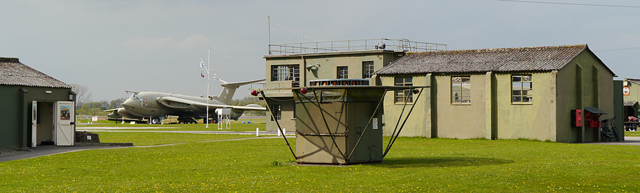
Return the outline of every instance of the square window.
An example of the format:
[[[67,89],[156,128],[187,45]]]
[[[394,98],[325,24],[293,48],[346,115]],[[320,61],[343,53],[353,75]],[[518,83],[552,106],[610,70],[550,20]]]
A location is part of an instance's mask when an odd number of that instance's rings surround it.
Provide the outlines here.
[[[413,94],[412,89],[397,89],[395,92],[395,102],[398,103],[412,103],[413,101]],[[413,86],[412,81],[412,77],[396,77],[395,80],[395,86]]]
[[[362,61],[363,66],[362,68],[363,72],[362,74],[362,78],[371,78],[373,76],[374,72],[374,62],[372,61],[364,61],[363,63]]]
[[[512,103],[532,103],[533,90],[532,83],[532,75],[513,75],[512,78]]]
[[[271,109],[273,116],[271,119],[273,121],[274,121],[273,117],[274,117],[278,120],[281,120],[281,105],[279,104],[274,104],[276,105],[271,105]]]
[[[451,103],[456,103],[460,104],[465,103],[471,103],[471,80],[469,76],[464,77],[460,76],[454,76],[452,77],[451,78]]]
[[[337,77],[339,79],[348,79],[348,66],[338,66],[337,69],[338,72]]]

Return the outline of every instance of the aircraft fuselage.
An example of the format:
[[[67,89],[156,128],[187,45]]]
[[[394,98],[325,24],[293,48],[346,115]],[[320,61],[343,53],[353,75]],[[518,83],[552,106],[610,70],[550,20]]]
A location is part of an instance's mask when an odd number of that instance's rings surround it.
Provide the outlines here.
[[[156,92],[140,92],[133,95],[122,104],[128,113],[140,117],[163,117],[167,115],[173,115],[195,117],[206,114],[206,107],[202,108],[184,103],[174,102],[166,102],[166,104],[162,104],[160,100],[163,97],[174,97],[180,99],[205,103],[207,102],[207,98],[168,93]],[[212,97],[208,102],[210,104],[227,105],[212,98],[216,98],[217,97]],[[215,108],[209,108],[210,114],[213,114]],[[169,105],[176,108],[167,108],[167,105]]]

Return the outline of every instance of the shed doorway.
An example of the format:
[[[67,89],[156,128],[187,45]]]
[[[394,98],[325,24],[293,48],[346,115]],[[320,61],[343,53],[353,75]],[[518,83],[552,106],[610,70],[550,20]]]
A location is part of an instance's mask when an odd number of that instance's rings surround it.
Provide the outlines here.
[[[31,146],[33,147],[45,145],[68,146],[73,146],[75,139],[75,128],[74,130],[75,119],[74,102],[70,101],[42,102],[33,100],[31,110],[32,108],[32,128],[31,126],[32,131]]]
[[[54,132],[55,131],[53,118],[54,108],[53,109],[54,102],[43,102],[33,101],[32,104],[32,147],[44,145],[53,145],[55,144],[53,140]]]

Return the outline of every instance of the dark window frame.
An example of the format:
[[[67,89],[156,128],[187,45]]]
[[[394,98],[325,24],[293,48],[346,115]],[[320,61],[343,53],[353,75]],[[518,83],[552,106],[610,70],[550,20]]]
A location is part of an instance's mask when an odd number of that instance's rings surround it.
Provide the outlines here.
[[[371,78],[373,75],[375,71],[374,61],[363,61],[362,64],[362,78]]]
[[[276,120],[281,120],[282,116],[281,114],[282,112],[281,107],[283,106],[280,104],[274,104],[270,106],[271,110],[271,113],[274,115],[271,117],[271,121],[274,121],[274,118],[275,116]]]
[[[337,79],[348,79],[348,66],[337,66]]]
[[[406,103],[409,104],[413,103],[413,94],[412,89],[396,89],[395,92],[394,99],[394,103],[399,104],[404,104],[405,102],[405,97],[407,98]],[[394,86],[413,86],[413,77],[395,77],[394,80]]]
[[[300,72],[299,65],[295,64],[293,65],[272,65],[271,68],[271,81],[288,81],[299,82],[300,80]]]

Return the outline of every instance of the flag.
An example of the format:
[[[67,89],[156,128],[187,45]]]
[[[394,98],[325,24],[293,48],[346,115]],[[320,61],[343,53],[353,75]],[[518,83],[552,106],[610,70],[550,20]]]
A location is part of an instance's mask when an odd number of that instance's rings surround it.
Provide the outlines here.
[[[204,78],[204,75],[201,71],[201,77]]]
[[[205,64],[202,59],[201,57],[200,67],[203,68],[205,68],[206,70]]]

